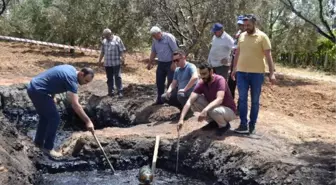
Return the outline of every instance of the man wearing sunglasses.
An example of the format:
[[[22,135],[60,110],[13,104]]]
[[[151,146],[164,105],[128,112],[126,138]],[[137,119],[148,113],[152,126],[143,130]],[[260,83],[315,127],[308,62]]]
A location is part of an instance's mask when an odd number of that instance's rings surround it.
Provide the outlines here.
[[[178,50],[173,53],[173,61],[176,65],[177,67],[174,73],[174,75],[173,80],[168,89],[166,93],[161,96],[161,98],[164,103],[168,103],[170,105],[178,107],[181,111],[185,104],[194,88],[198,80],[198,78],[197,69],[195,65],[186,61],[186,55],[184,51],[182,50]]]
[[[238,42],[238,46],[235,54],[234,65],[231,77],[235,80],[237,72],[237,84],[239,95],[239,113],[241,122],[239,127],[234,131],[242,134],[251,134],[255,133],[255,127],[257,120],[259,109],[259,100],[261,92],[262,85],[264,80],[264,76],[266,65],[265,58],[269,68],[270,75],[269,77],[272,84],[274,84],[276,80],[274,73],[274,66],[271,53],[271,43],[267,35],[263,32],[256,28],[256,17],[253,15],[246,15],[243,20],[245,28],[245,32],[240,35]],[[248,105],[247,107],[248,93],[249,89],[251,89],[251,104],[250,119],[248,123],[247,117]]]
[[[166,32],[162,32],[160,28],[156,26],[151,28],[150,32],[153,38],[153,41],[151,50],[150,59],[146,69],[150,70],[153,66],[153,64],[156,56],[158,59],[158,66],[156,72],[157,97],[157,99],[154,105],[163,104],[161,97],[165,90],[166,77],[168,82],[167,87],[171,84],[176,66],[172,61],[173,57],[173,52],[177,50],[178,48],[177,44],[176,39],[172,34]]]

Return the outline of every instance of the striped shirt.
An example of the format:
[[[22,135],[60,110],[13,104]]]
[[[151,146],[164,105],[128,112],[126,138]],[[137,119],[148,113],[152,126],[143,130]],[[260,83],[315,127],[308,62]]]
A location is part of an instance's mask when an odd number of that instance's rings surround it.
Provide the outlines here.
[[[159,40],[153,39],[152,47],[151,51],[156,54],[157,58],[158,56],[158,61],[163,62],[168,62],[172,61],[173,56],[173,52],[178,49],[177,42],[176,44],[176,39],[172,34],[164,32],[162,32],[162,36],[161,40]]]
[[[111,40],[104,39],[102,42],[101,51],[104,56],[104,66],[109,67],[113,66],[117,66],[121,64],[121,57],[124,51],[126,51],[126,49],[120,37],[113,35]]]

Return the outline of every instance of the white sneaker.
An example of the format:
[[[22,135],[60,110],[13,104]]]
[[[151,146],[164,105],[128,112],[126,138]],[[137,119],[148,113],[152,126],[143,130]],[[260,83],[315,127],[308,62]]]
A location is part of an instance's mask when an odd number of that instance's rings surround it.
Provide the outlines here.
[[[47,155],[53,158],[59,158],[63,156],[64,155],[60,152],[54,151],[56,150],[51,150],[43,149],[42,151]]]

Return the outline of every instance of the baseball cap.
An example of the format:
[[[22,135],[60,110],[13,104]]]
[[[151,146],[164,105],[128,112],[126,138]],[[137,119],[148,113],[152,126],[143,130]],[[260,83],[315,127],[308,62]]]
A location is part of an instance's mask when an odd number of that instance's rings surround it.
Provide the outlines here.
[[[219,23],[215,23],[212,28],[212,32],[221,31],[219,30],[223,29],[223,25]]]
[[[237,24],[245,24],[243,22],[244,16],[243,15],[239,15],[237,19]]]

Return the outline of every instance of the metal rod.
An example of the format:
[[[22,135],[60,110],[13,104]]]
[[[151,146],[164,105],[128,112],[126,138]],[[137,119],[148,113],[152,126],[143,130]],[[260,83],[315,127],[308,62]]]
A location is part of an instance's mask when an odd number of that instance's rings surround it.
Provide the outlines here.
[[[179,153],[180,139],[180,130],[178,130],[177,146],[177,150],[176,163],[176,169],[175,173],[178,174],[178,169],[179,157]]]
[[[115,171],[113,167],[106,154],[98,139],[95,134],[93,130],[92,132],[91,132],[99,146],[105,157],[111,169],[113,174],[115,174]]]

